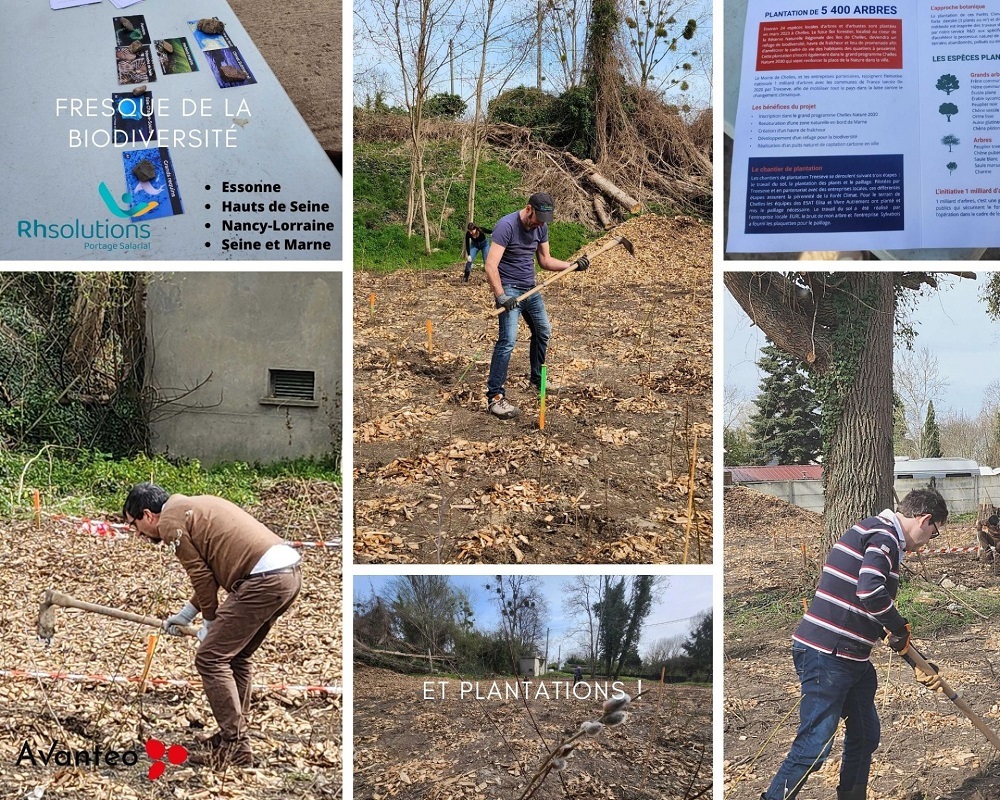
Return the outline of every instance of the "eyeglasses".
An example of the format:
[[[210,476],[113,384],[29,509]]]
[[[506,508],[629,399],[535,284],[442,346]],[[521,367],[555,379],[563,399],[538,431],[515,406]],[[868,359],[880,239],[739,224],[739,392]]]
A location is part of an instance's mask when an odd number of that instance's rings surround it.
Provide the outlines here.
[[[937,523],[935,523],[932,518],[931,523],[933,527],[933,532],[930,538],[932,539],[936,538],[940,536],[940,530]]]
[[[130,519],[126,513],[125,518],[126,524],[133,530],[138,530],[136,525],[137,521],[135,518]]]

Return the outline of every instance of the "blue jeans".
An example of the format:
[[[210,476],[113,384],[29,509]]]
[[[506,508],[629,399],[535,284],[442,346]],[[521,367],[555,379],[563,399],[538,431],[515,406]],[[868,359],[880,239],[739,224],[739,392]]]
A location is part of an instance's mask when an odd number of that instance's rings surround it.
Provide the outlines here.
[[[838,791],[849,791],[854,785],[867,785],[872,757],[880,742],[880,724],[874,702],[877,685],[877,672],[870,661],[858,662],[823,653],[796,644],[793,648],[793,661],[801,683],[800,723],[795,739],[789,752],[764,797],[768,800],[789,800],[798,794],[810,773],[819,769],[829,755],[839,718],[845,718],[845,739]]]
[[[542,298],[539,292],[522,301],[520,305],[511,311],[501,313],[498,318],[499,334],[493,352],[487,386],[487,397],[492,398],[498,395],[505,395],[505,386],[510,358],[515,344],[519,318],[523,316],[531,334],[529,350],[531,384],[541,386],[541,368],[545,361],[547,345],[551,335],[551,327]],[[517,296],[533,287],[520,287],[512,285],[504,285],[503,290],[506,296]]]
[[[482,253],[482,260],[485,265],[489,252],[490,244],[487,240],[481,248],[472,245],[469,252],[469,256],[466,263],[466,269],[471,271],[471,265],[475,262],[477,254]]]

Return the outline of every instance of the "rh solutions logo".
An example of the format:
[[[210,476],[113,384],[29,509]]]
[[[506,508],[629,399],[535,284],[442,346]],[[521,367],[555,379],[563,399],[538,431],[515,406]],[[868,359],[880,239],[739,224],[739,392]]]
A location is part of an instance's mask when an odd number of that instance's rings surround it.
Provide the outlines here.
[[[33,767],[37,768],[49,766],[68,767],[135,767],[140,762],[140,752],[134,749],[123,750],[103,749],[99,743],[91,749],[71,749],[61,746],[59,740],[53,740],[47,750],[32,748],[32,744],[26,740],[22,744],[14,765],[21,768]],[[168,763],[174,765],[181,765],[187,760],[189,753],[182,745],[167,745],[158,739],[152,738],[145,742],[144,750],[151,762],[147,775],[148,780],[156,780],[166,771]]]
[[[17,221],[17,238],[22,239],[48,239],[81,240],[86,251],[147,251],[151,249],[150,240],[153,231],[148,223],[135,221],[158,207],[158,202],[134,203],[132,195],[127,192],[121,197],[124,207],[119,204],[105,183],[100,182],[97,193],[107,210],[124,222],[113,222],[109,219],[84,222],[78,218],[71,221],[55,222],[37,219],[22,219]]]

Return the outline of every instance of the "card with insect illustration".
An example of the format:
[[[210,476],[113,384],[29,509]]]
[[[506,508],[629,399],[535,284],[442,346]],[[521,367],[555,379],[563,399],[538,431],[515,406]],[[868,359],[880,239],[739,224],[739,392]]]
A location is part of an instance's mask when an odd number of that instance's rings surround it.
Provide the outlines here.
[[[187,73],[198,71],[198,67],[189,44],[185,37],[155,40],[154,44],[161,71],[164,75]]]
[[[131,92],[112,93],[112,98],[114,113],[112,119],[113,137],[116,145],[135,144],[149,144],[157,139],[157,130],[151,92],[147,91],[135,97]]]
[[[143,14],[132,16],[122,16],[114,18],[114,25],[117,46],[127,46],[135,42],[147,45],[151,44],[151,39],[149,35]]]
[[[115,55],[117,66],[119,85],[138,84],[156,81],[156,74],[153,67],[153,59],[149,45],[142,45],[135,49],[131,46],[121,46],[116,48]]]

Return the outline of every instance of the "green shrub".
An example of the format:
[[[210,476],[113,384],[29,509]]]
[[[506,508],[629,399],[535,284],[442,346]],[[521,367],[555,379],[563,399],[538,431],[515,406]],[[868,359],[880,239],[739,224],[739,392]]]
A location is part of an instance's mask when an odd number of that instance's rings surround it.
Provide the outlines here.
[[[430,97],[426,102],[424,108],[426,116],[448,119],[457,119],[465,113],[467,105],[458,94],[439,93]]]
[[[534,129],[543,129],[549,126],[551,119],[551,109],[556,100],[553,96],[537,88],[521,86],[503,92],[488,103],[488,110],[491,120]]]

